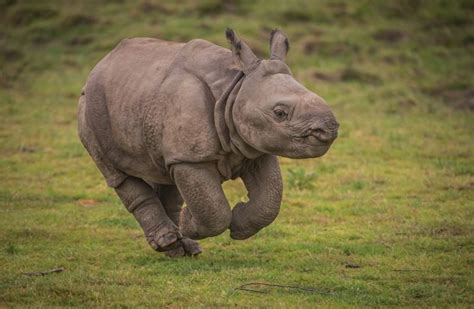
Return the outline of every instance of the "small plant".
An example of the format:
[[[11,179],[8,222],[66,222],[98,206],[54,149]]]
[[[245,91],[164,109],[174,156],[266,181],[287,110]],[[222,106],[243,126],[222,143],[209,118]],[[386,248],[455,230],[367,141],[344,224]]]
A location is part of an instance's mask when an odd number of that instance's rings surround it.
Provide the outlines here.
[[[351,183],[352,190],[353,189],[358,191],[361,190],[365,187],[365,182],[360,180],[357,180]]]
[[[299,168],[291,169],[288,170],[289,174],[288,179],[288,184],[290,189],[295,189],[300,190],[309,189],[313,187],[313,182],[316,178],[317,176],[314,172],[310,173],[307,173],[304,168],[300,167]]]
[[[325,173],[329,174],[333,174],[334,173],[336,169],[334,165],[327,164],[321,163],[320,163],[318,167],[319,172],[323,174]]]
[[[19,251],[18,247],[13,244],[9,243],[9,245],[8,243],[5,249],[6,253],[10,255],[16,255],[20,252]]]

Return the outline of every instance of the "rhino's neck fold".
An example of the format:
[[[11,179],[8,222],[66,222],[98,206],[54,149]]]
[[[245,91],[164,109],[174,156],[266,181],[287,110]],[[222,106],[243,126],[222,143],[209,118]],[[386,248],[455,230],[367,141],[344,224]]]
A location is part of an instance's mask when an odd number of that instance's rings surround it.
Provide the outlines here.
[[[222,147],[225,152],[232,152],[243,156],[249,159],[254,159],[263,154],[249,145],[239,135],[235,127],[232,115],[233,107],[238,93],[240,89],[245,76],[244,72],[239,72],[234,78],[231,83],[226,89],[216,103],[214,110],[214,119],[217,133]]]

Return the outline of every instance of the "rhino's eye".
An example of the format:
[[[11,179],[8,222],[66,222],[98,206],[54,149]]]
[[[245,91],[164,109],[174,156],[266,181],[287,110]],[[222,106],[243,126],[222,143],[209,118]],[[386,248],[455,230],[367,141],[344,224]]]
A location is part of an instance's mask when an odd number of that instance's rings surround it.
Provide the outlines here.
[[[278,108],[274,110],[274,113],[278,119],[283,120],[285,120],[287,118],[288,114],[283,110]]]

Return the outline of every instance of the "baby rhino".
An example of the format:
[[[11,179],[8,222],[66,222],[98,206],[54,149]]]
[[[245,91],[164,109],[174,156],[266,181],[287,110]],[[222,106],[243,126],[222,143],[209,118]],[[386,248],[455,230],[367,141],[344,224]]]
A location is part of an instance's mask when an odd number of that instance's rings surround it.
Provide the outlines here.
[[[152,248],[173,257],[198,254],[202,251],[196,240],[218,235],[229,229],[231,238],[241,240],[250,237],[274,221],[278,214],[282,196],[282,180],[277,156],[292,158],[312,158],[324,155],[337,135],[338,123],[324,100],[304,87],[294,79],[285,61],[289,46],[288,39],[279,29],[272,32],[270,42],[271,57],[267,60],[259,59],[245,43],[231,29],[227,29],[226,36],[231,46],[231,51],[201,39],[196,39],[184,44],[149,38],[125,39],[97,64],[90,74],[79,101],[78,122],[80,139],[110,186],[114,189],[129,212],[133,214],[143,229],[147,240]],[[239,203],[231,209],[221,186],[225,180],[242,178],[248,192],[249,202]]]

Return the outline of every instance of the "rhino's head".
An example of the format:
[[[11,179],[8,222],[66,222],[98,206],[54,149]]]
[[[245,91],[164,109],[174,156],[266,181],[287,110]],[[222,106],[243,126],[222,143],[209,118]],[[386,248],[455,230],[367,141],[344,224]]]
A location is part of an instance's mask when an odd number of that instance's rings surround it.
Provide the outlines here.
[[[285,62],[285,58],[289,48],[288,38],[280,30],[274,30],[271,35],[270,44],[271,57],[267,60],[258,59],[250,48],[236,36],[233,30],[227,29],[226,35],[231,44],[234,61],[246,75],[234,104],[233,111],[234,125],[240,136],[248,145],[261,152],[292,158],[305,158],[318,157],[325,154],[336,137],[339,125],[329,107],[322,98],[307,89],[295,80]]]

